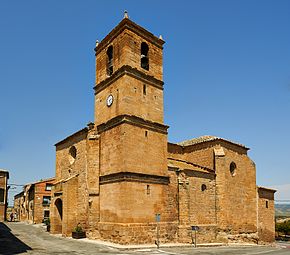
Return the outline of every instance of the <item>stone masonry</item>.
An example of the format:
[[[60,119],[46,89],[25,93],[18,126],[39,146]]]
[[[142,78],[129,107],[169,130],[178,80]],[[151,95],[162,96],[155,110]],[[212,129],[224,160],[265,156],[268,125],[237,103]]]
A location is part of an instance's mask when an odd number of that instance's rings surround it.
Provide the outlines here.
[[[168,126],[164,124],[163,113],[163,47],[164,41],[133,22],[126,16],[96,47],[95,119],[93,123],[62,140],[56,144],[56,180],[52,192],[51,215],[51,233],[60,233],[64,236],[70,236],[74,228],[80,223],[89,238],[105,240],[123,244],[155,243],[157,238],[157,228],[161,242],[171,242],[192,243],[192,226],[198,226],[197,243],[222,242],[250,242],[254,243],[274,241],[274,190],[256,187],[256,166],[248,156],[248,148],[243,145],[214,136],[205,136],[174,144],[167,141]]]

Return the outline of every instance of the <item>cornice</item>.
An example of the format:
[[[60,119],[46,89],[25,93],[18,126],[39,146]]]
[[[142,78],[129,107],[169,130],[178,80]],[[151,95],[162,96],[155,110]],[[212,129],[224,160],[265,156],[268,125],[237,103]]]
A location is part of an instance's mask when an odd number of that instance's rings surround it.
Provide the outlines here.
[[[257,189],[260,190],[264,190],[265,191],[274,193],[278,191],[277,190],[270,188],[265,187],[257,186]]]
[[[150,130],[164,134],[167,134],[167,130],[170,126],[165,125],[155,122],[148,121],[136,116],[128,115],[120,115],[111,119],[105,123],[98,125],[97,128],[98,133],[101,133],[121,124],[125,123],[133,125]]]
[[[118,172],[120,173],[115,173],[107,175],[101,176],[99,181],[100,185],[117,182],[141,182],[146,183],[161,184],[165,185],[169,184],[169,178],[168,176],[164,176],[145,174],[141,173],[125,172]]]
[[[97,94],[106,88],[111,84],[121,77],[125,75],[128,75],[141,81],[145,83],[153,86],[162,90],[163,90],[163,88],[164,82],[155,78],[155,77],[146,74],[140,71],[136,68],[132,68],[132,67],[128,65],[124,65],[111,75],[111,76],[106,79],[95,85],[94,89],[95,91],[95,95]]]
[[[125,18],[101,41],[95,49],[96,55],[101,51],[109,44],[111,43],[114,38],[115,38],[126,29],[130,30],[151,43],[160,48],[163,49],[163,45],[165,42],[161,39],[157,37],[142,27],[127,18]]]
[[[88,128],[84,128],[80,130],[67,137],[60,141],[55,144],[56,147],[68,141],[73,138],[86,133],[88,132]]]

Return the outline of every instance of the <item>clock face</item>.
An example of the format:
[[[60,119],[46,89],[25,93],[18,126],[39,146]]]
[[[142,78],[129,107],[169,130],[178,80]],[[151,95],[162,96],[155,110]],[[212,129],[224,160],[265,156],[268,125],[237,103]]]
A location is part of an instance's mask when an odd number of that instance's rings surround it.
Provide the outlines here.
[[[112,105],[113,101],[113,99],[114,99],[112,95],[111,94],[107,97],[106,102],[108,107],[110,107]]]

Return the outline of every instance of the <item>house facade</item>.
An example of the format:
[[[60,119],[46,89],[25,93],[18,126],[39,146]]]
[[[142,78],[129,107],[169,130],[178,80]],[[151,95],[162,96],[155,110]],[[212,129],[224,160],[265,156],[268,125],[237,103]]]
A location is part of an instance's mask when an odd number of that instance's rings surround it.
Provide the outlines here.
[[[22,192],[14,196],[14,210],[17,216],[17,220],[36,224],[41,223],[46,219],[50,218],[50,212],[51,190],[52,186],[55,179],[52,178],[47,179],[25,185]]]
[[[6,170],[0,169],[0,222],[2,222],[6,220],[6,214],[8,203],[8,186],[9,172]]]
[[[158,233],[161,242],[175,242],[192,243],[192,229],[197,229],[198,242],[238,242],[242,241],[257,243],[274,241],[274,190],[256,186],[256,170],[254,162],[248,157],[248,147],[216,136],[204,136],[176,144],[168,142],[167,135],[169,127],[164,123],[163,100],[164,83],[163,78],[163,47],[164,41],[133,22],[126,16],[96,47],[96,81],[94,89],[95,97],[95,120],[86,127],[64,139],[56,144],[56,179],[52,192],[51,215],[51,232],[71,236],[72,229],[80,224],[87,233],[88,238],[105,240],[123,244],[155,243]]]

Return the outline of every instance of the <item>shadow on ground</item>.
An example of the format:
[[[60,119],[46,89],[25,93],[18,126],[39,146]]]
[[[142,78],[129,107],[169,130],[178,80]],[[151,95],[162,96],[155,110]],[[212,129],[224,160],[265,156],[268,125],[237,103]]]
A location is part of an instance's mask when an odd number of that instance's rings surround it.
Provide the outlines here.
[[[29,251],[27,250],[32,250],[32,249],[11,233],[11,229],[4,224],[5,223],[0,222],[0,254],[3,255],[10,255],[22,253]]]

